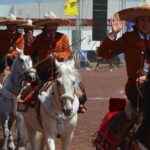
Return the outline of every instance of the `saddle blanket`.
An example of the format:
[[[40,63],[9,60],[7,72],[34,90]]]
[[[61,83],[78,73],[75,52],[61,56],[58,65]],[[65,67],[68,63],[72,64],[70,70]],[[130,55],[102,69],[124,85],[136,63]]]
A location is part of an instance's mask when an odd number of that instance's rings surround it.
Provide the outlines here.
[[[103,119],[100,124],[99,128],[97,132],[97,136],[95,140],[95,144],[97,147],[101,147],[101,148],[97,150],[101,150],[103,146],[103,148],[105,150],[116,150],[116,147],[122,142],[124,135],[127,131],[128,130],[128,126],[126,128],[126,123],[128,124],[128,118],[124,110],[126,105],[126,100],[121,98],[110,98],[109,103],[109,110],[105,115]]]

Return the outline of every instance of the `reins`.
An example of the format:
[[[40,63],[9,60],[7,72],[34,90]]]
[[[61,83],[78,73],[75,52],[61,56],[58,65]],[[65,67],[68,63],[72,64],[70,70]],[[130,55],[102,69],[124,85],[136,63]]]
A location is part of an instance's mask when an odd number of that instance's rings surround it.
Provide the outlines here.
[[[46,57],[34,65],[32,66],[35,68],[47,60],[51,57],[55,58],[54,57],[52,54],[53,53],[50,54]],[[66,48],[70,48],[74,45],[85,40],[87,38],[85,37],[83,38],[82,39],[77,41],[66,47]],[[75,52],[73,52],[73,57],[74,59]],[[56,49],[56,51],[57,51],[57,50]]]

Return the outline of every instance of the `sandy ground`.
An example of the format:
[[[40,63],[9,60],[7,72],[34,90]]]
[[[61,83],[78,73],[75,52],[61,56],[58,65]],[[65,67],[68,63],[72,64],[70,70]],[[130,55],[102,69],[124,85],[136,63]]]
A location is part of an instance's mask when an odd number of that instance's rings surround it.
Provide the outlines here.
[[[82,80],[85,86],[88,98],[86,105],[88,109],[87,113],[79,115],[79,120],[71,148],[71,150],[94,150],[94,146],[93,148],[91,141],[92,139],[92,135],[95,133],[99,126],[100,122],[104,115],[107,111],[108,105],[108,101],[110,97],[125,97],[124,92],[124,86],[126,82],[126,71],[124,67],[111,71],[107,69],[105,71],[99,72],[94,71],[90,70],[91,71],[82,70],[81,73]],[[59,146],[57,149],[60,150]]]
[[[106,112],[107,112],[108,104],[109,97],[124,97],[124,87],[126,80],[126,72],[124,67],[121,67],[121,68],[111,71],[108,69],[98,72],[91,70],[81,70],[81,77],[86,89],[88,100],[86,104],[88,111],[84,114],[79,114],[79,119],[78,124],[73,141],[72,145],[71,146],[71,150],[94,150],[94,147],[92,147],[92,142],[91,144],[92,136],[96,131],[97,130],[101,120]],[[59,142],[58,141],[57,150],[60,150]]]

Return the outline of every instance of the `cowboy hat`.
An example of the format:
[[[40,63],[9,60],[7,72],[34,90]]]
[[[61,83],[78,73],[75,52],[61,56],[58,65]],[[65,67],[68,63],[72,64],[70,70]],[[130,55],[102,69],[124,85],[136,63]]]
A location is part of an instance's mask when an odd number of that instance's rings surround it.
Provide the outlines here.
[[[27,20],[26,21],[26,22],[17,26],[18,28],[29,29],[33,29],[38,28],[36,29],[41,28],[33,24],[35,22],[30,19]]]
[[[149,16],[150,18],[150,3],[145,3],[144,5],[136,7],[132,7],[130,8],[124,9],[114,14],[113,20],[114,19],[128,21],[136,21],[136,17],[137,18],[141,16]]]
[[[9,14],[11,15],[6,18],[2,18],[4,19],[0,20],[0,25],[13,26],[21,25],[22,24],[26,22],[24,19],[25,18],[20,18],[15,16],[14,14]]]
[[[55,13],[51,11],[51,12],[46,13],[44,17],[45,18],[40,18],[35,20],[34,23],[35,25],[40,26],[55,26],[56,27],[61,26],[65,26],[69,25],[70,21],[66,19],[62,19],[57,17]]]
[[[52,19],[57,18],[56,14],[52,11],[45,13],[44,18],[51,18]]]

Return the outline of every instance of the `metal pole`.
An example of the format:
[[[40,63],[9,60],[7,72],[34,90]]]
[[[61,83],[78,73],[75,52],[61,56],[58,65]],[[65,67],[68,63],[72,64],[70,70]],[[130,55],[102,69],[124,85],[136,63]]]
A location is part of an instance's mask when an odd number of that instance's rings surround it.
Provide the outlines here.
[[[76,37],[77,39],[81,39],[81,34],[80,21],[80,16],[81,18],[80,13],[81,13],[80,10],[80,0],[78,0],[77,4],[78,6],[78,16],[76,18]],[[77,43],[75,51],[76,51],[76,57],[77,67],[80,68],[80,55],[81,45],[81,41]]]
[[[39,19],[41,16],[41,4],[39,0],[38,5]]]
[[[121,3],[121,9],[125,9],[126,7],[126,0],[122,0]]]
[[[41,0],[35,0],[37,1],[38,9],[38,15],[40,19],[41,16]]]
[[[39,17],[41,17],[41,4],[39,2]]]

